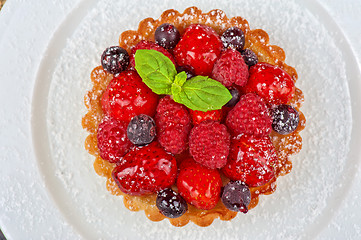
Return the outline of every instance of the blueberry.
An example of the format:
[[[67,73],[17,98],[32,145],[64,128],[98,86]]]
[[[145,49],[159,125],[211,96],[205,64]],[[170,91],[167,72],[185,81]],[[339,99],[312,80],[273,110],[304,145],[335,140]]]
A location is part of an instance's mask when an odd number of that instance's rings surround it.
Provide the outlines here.
[[[156,205],[157,207],[164,216],[171,218],[177,218],[181,216],[188,210],[188,206],[185,200],[177,193],[171,189],[167,188],[158,192],[156,200]]]
[[[242,56],[245,62],[248,66],[252,66],[258,63],[258,58],[256,54],[250,49],[245,49],[241,51]]]
[[[120,47],[116,46],[112,46],[112,47],[107,48],[103,53],[101,57],[101,63],[103,68],[108,72],[112,74],[116,74],[121,72],[125,70],[128,67],[129,63],[129,55],[126,50]]]
[[[295,108],[289,105],[284,104],[280,105],[279,105],[272,109],[272,120],[273,118],[272,126],[273,130],[280,134],[285,135],[293,132],[297,128],[299,121],[299,114]]]
[[[232,28],[228,28],[222,35],[221,38],[224,48],[226,48],[230,47],[240,51],[244,48],[245,42],[245,36],[243,32],[240,28],[236,27],[230,27]]]
[[[173,25],[168,23],[164,23],[157,28],[155,32],[155,42],[166,49],[171,49],[175,47],[179,41],[180,39],[180,34],[177,28]]]
[[[127,136],[130,141],[134,144],[140,146],[145,145],[151,143],[154,139],[156,135],[156,127],[154,120],[149,116],[144,114],[140,114],[140,115],[133,117],[130,122],[127,128]]]
[[[238,102],[240,98],[240,94],[237,88],[231,87],[230,89],[229,87],[229,92],[230,92],[232,96],[231,100],[230,100],[224,105],[227,107],[234,107]]]
[[[183,71],[185,71],[187,75],[187,79],[189,79],[195,76],[194,72],[193,67],[192,67],[188,65],[183,65],[185,66],[177,66],[177,72],[179,73]]]
[[[240,181],[231,181],[224,187],[221,199],[226,208],[227,208],[232,211],[239,212],[247,213],[248,211],[248,206],[251,200],[251,195],[249,187],[244,183]]]

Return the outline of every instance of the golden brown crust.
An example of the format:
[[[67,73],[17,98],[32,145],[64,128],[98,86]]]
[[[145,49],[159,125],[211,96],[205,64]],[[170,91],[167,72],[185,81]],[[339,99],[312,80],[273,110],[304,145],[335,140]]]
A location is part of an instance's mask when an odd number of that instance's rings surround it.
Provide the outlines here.
[[[257,55],[260,62],[267,62],[271,64],[276,65],[288,72],[295,82],[297,79],[297,73],[295,69],[284,63],[285,59],[285,53],[282,48],[269,44],[269,37],[267,33],[260,29],[251,30],[247,21],[240,17],[228,18],[222,10],[213,10],[205,14],[199,9],[195,7],[189,7],[182,13],[172,9],[164,11],[160,18],[156,20],[149,18],[144,19],[140,23],[137,31],[131,30],[126,31],[121,34],[119,40],[119,45],[124,48],[129,52],[132,47],[141,40],[154,40],[154,32],[157,27],[163,23],[170,23],[176,26],[179,30],[181,34],[188,25],[195,23],[205,24],[212,27],[218,34],[222,34],[229,27],[236,26],[242,29],[245,34],[246,40],[245,47],[253,50]],[[94,69],[91,74],[91,79],[93,83],[93,88],[85,95],[85,104],[88,110],[87,114],[82,118],[82,126],[90,133],[85,142],[85,147],[90,154],[95,156],[94,168],[97,174],[107,178],[106,185],[108,190],[114,195],[123,195],[124,200],[124,204],[129,210],[136,211],[143,210],[148,218],[153,221],[160,221],[167,218],[160,213],[155,204],[156,194],[141,196],[130,196],[121,192],[111,177],[111,173],[115,165],[104,160],[99,155],[99,151],[97,147],[97,142],[96,133],[98,125],[103,117],[103,113],[101,107],[101,97],[113,75],[106,73],[100,65]],[[296,93],[290,104],[297,108],[300,114],[300,123],[296,131],[288,135],[280,135],[274,132],[271,133],[271,139],[277,151],[279,159],[276,168],[276,177],[270,182],[265,185],[255,188],[251,188],[252,199],[248,209],[255,207],[258,203],[260,194],[268,195],[274,192],[276,188],[276,179],[280,176],[285,175],[291,171],[292,163],[289,157],[294,154],[298,153],[302,147],[302,139],[298,133],[305,128],[305,117],[299,110],[303,102],[304,98],[302,91],[296,87]],[[208,210],[200,210],[189,204],[189,210],[182,216],[178,218],[169,220],[172,225],[180,227],[185,225],[190,221],[200,226],[208,226],[217,218],[227,221],[235,217],[238,213],[230,211],[219,201],[215,208]]]

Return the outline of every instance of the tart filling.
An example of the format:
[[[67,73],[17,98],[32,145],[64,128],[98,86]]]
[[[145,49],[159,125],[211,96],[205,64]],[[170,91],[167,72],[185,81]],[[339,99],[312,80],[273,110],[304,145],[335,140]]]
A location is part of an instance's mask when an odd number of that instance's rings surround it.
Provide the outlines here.
[[[205,14],[194,6],[181,13],[174,10],[166,10],[157,21],[149,17],[141,21],[137,31],[127,30],[120,35],[119,46],[108,48],[102,55],[102,66],[94,68],[90,76],[94,86],[85,97],[85,104],[88,110],[82,121],[83,127],[90,133],[85,142],[86,150],[95,157],[94,168],[97,174],[107,179],[106,187],[113,195],[123,195],[125,207],[133,211],[144,210],[149,220],[158,221],[168,218],[173,226],[184,226],[190,221],[200,226],[209,226],[214,219],[229,220],[241,212],[245,213],[257,205],[261,194],[267,195],[275,192],[277,178],[290,172],[293,165],[289,157],[302,149],[302,139],[299,134],[305,127],[305,117],[299,109],[304,99],[302,91],[295,86],[297,74],[295,69],[285,64],[285,54],[282,48],[269,44],[268,34],[260,29],[251,30],[246,20],[240,17],[228,18],[222,10],[213,10]]]

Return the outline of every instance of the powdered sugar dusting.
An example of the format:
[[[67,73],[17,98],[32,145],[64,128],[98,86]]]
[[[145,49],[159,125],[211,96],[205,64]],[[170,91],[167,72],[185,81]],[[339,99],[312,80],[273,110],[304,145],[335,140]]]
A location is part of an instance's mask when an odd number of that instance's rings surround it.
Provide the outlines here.
[[[248,239],[256,237],[260,239],[273,239],[275,235],[283,239],[293,239],[306,238],[317,233],[311,228],[319,223],[333,200],[333,192],[340,189],[349,146],[351,127],[351,109],[343,56],[333,40],[333,36],[318,21],[313,15],[293,1],[279,1],[275,4],[269,1],[243,1],[241,6],[217,2],[217,7],[221,8],[229,16],[242,16],[248,20],[251,28],[262,28],[270,35],[270,43],[282,47],[286,53],[286,63],[295,67],[299,75],[297,86],[304,91],[306,101],[302,108],[307,120],[307,127],[301,134],[303,138],[303,150],[293,158],[293,170],[289,175],[279,178],[277,182],[277,191],[269,196],[261,196],[259,205],[245,215],[241,214],[229,222],[215,221],[210,227],[200,228],[191,223],[181,228],[174,227],[166,220],[157,223],[149,221],[143,212],[132,213],[123,206],[121,197],[112,196],[105,188],[105,180],[95,174],[92,166],[94,159],[85,151],[83,143],[87,134],[81,127],[81,118],[86,112],[83,102],[83,95],[91,88],[90,71],[99,64],[100,55],[106,47],[117,44],[119,34],[125,30],[137,28],[140,20],[149,16],[156,18],[165,10],[171,8],[183,11],[187,3],[177,3],[149,1],[145,2],[133,1],[126,4],[122,1],[113,2],[101,0],[89,13],[68,41],[58,61],[51,83],[48,106],[47,121],[51,152],[50,160],[57,171],[52,175],[61,183],[56,190],[62,193],[63,197],[68,203],[61,209],[85,238],[150,239]],[[203,0],[196,4],[203,11],[211,11],[209,1]]]

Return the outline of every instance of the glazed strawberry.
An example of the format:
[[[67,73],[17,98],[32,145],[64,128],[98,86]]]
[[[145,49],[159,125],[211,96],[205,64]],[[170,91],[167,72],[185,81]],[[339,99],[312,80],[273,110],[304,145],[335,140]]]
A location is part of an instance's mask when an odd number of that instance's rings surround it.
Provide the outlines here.
[[[229,152],[230,139],[230,135],[227,130],[226,126],[215,121],[208,120],[202,122],[194,127],[193,128],[189,136],[189,149],[190,153],[193,157],[196,162],[204,166],[212,169],[219,168],[223,167],[226,163]]]
[[[219,109],[215,110],[211,110],[206,112],[194,110],[190,110],[190,114],[192,119],[193,124],[196,125],[206,120],[212,120],[220,122],[221,121],[223,117],[223,113],[222,109]]]
[[[120,121],[106,117],[104,117],[99,125],[97,132],[97,143],[101,158],[112,163],[119,162],[126,152],[128,152],[133,145],[127,137],[127,125],[124,121]]]
[[[247,85],[243,88],[245,92],[252,92],[256,93],[267,101],[270,105],[277,104],[287,104],[291,100],[294,95],[295,91],[295,87],[294,82],[289,74],[280,68],[267,63],[258,63],[250,68],[249,73],[250,74]]]
[[[157,142],[153,142],[147,146],[134,148],[123,157],[124,159],[113,169],[112,176],[121,191],[130,195],[141,195],[153,193],[169,187],[173,185],[175,181],[177,172],[177,167],[175,158],[170,154],[166,153],[162,147]]]
[[[155,120],[157,128],[157,134],[159,143],[165,148],[165,150],[173,154],[179,154],[185,150],[187,146],[188,139],[188,135],[191,127],[191,119],[189,113],[187,109],[184,105],[174,102],[169,95],[160,100],[156,110]]]
[[[226,124],[231,131],[236,135],[240,134],[244,134],[253,135],[257,137],[261,137],[270,134],[272,127],[272,120],[270,115],[269,110],[265,102],[262,98],[257,95],[253,93],[249,93],[242,96],[239,101],[235,106],[228,114],[226,120]]]
[[[177,180],[177,185],[179,194],[189,203],[200,209],[204,209],[205,210],[214,208],[218,202],[220,198],[220,194],[222,185],[222,181],[218,170],[214,169],[210,169],[202,166],[198,164],[191,159],[186,159],[184,163],[181,164],[180,169]]]
[[[241,86],[245,86],[247,82],[249,76],[248,67],[245,62],[240,52],[236,50],[232,49],[227,49],[222,53],[220,57],[215,63],[212,72],[212,78],[222,83],[225,87],[230,87],[234,84]]]
[[[158,96],[142,82],[142,80],[139,76],[135,71],[126,71],[121,73],[112,79],[102,97],[101,103],[102,105],[102,109],[106,115],[110,116],[118,120],[124,121],[128,123],[135,116],[141,114],[145,114],[150,116],[154,116],[155,111],[158,100]]]
[[[135,68],[135,63],[134,56],[136,51],[140,49],[152,49],[158,51],[162,53],[166,56],[175,64],[175,61],[173,57],[166,49],[159,45],[154,42],[150,41],[143,40],[141,41],[131,49],[130,59],[130,63],[131,67]]]
[[[229,156],[227,164],[222,168],[222,172],[229,178],[232,180],[240,180],[251,187],[255,187],[263,185],[270,181],[274,176],[274,165],[276,164],[277,158],[276,151],[269,137],[256,138],[252,136],[240,135],[231,140],[231,144]]]
[[[181,39],[177,45],[174,50],[174,56],[176,61],[179,66],[189,65],[189,66],[193,67],[195,74],[198,75],[210,76],[215,62],[219,56],[221,52],[222,47],[222,43],[217,33],[210,27],[203,25],[197,24],[193,24],[186,28],[184,33]]]

